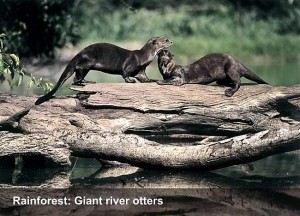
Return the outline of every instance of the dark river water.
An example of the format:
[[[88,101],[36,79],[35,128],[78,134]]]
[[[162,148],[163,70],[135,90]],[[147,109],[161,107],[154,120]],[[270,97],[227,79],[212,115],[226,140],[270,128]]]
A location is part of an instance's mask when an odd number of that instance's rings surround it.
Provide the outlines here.
[[[169,208],[161,209],[143,209],[135,211],[130,208],[132,214],[126,214],[126,208],[121,215],[241,215],[300,215],[300,173],[300,152],[291,152],[268,157],[252,163],[219,169],[208,172],[200,171],[187,171],[183,172],[144,170],[131,167],[121,168],[102,169],[100,163],[94,159],[72,158],[72,167],[66,171],[56,168],[34,168],[18,167],[14,169],[8,169],[0,164],[0,184],[19,187],[26,186],[39,186],[64,175],[70,182],[71,188],[83,188],[84,192],[77,192],[82,194],[95,193],[98,189],[100,194],[108,188],[130,187],[135,188],[154,188],[150,195],[155,194],[164,197],[165,201],[170,203]],[[267,82],[273,85],[291,85],[300,83],[300,64],[290,63],[292,64],[276,64],[264,66],[248,66]],[[103,74],[99,77],[97,72],[91,72],[87,78],[100,82],[123,82],[122,77]],[[24,208],[22,211],[12,207],[2,208],[0,199],[0,215],[26,215]],[[1,90],[21,94],[33,94],[25,85],[11,91],[5,84],[1,86]],[[147,71],[150,77],[156,79],[161,78],[157,71],[155,62]],[[82,215],[120,215],[116,213],[111,213],[112,209],[108,211],[94,209],[98,213],[90,214],[86,212]],[[67,83],[59,94],[71,94]],[[68,209],[69,213],[56,215],[81,215],[81,214],[71,214]],[[174,188],[169,191],[164,191],[165,188]],[[120,193],[126,194],[130,191],[121,191]],[[195,188],[200,191],[195,195]],[[34,94],[40,92],[33,89]],[[63,67],[59,67],[61,72]]]

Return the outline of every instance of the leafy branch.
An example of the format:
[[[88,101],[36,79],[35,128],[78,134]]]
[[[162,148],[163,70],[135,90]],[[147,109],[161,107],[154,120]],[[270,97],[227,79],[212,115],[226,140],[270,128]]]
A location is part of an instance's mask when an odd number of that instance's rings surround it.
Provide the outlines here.
[[[8,54],[4,52],[4,40],[6,36],[3,32],[0,35],[0,82],[4,82],[6,80],[9,84],[11,88],[16,87],[14,86],[19,86],[23,83],[24,76],[27,76],[31,79],[28,83],[28,88],[33,87],[31,86],[36,85],[38,87],[42,88],[46,91],[52,90],[53,84],[46,81],[42,78],[37,78],[30,73],[27,73],[23,65],[21,63],[20,65],[20,60],[18,56],[14,54]],[[18,79],[15,79],[16,75],[17,74]]]

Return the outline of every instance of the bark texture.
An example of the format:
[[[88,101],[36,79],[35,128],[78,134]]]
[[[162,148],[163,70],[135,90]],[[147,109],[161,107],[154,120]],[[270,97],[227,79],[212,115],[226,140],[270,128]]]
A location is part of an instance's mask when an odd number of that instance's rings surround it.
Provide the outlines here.
[[[39,154],[51,159],[56,163],[63,166],[69,165],[69,156],[92,157],[132,164],[141,167],[188,169],[192,168],[211,169],[253,161],[274,154],[299,149],[300,129],[299,99],[300,86],[280,87],[274,87],[266,85],[244,85],[231,99],[225,96],[223,87],[215,86],[187,85],[179,87],[173,86],[161,86],[154,84],[126,84],[91,84],[82,88],[74,87],[79,93],[73,97],[56,97],[38,106],[32,106],[36,98],[30,97],[1,94],[0,99],[0,144],[1,148],[0,156],[26,155]]]

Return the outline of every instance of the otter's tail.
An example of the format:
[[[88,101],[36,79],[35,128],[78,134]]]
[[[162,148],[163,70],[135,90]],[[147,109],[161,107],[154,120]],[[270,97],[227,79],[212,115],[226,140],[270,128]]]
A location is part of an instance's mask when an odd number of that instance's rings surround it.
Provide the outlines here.
[[[253,72],[247,68],[243,65],[242,66],[244,67],[243,74],[244,77],[250,80],[258,83],[259,84],[268,84],[268,83],[259,77]]]
[[[56,84],[51,91],[41,97],[36,100],[35,105],[38,105],[52,98],[53,96],[59,88],[61,86],[62,86],[65,81],[71,76],[72,76],[75,71],[75,67],[73,66],[71,66],[72,60],[67,66],[61,76]]]

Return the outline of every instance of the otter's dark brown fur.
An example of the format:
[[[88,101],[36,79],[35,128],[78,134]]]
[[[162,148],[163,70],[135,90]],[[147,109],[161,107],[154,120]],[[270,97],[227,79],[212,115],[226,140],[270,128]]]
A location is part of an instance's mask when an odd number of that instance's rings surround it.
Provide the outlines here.
[[[99,43],[88,46],[76,55],[69,63],[56,84],[52,90],[38,99],[35,103],[37,105],[49,100],[55,93],[58,89],[69,77],[75,73],[74,84],[81,85],[85,82],[84,78],[90,70],[96,70],[111,74],[116,74],[120,75],[124,78],[125,82],[132,83],[137,82],[132,77],[136,78],[139,82],[147,82],[152,81],[146,76],[145,71],[146,67],[153,61],[158,52],[165,48],[169,47],[172,43],[167,37],[153,37],[139,50],[128,50],[109,43]]]
[[[260,84],[267,84],[267,83],[232,57],[230,55],[219,53],[215,53],[209,54],[201,58],[195,62],[191,64],[184,66],[176,65],[174,61],[173,56],[168,50],[162,50],[158,55],[158,65],[160,72],[165,80],[156,81],[159,85],[181,85],[189,83],[202,84],[208,84],[214,82],[220,85],[230,86],[231,88],[225,90],[225,96],[231,97],[240,87],[241,82],[240,78],[243,77],[256,82]]]

